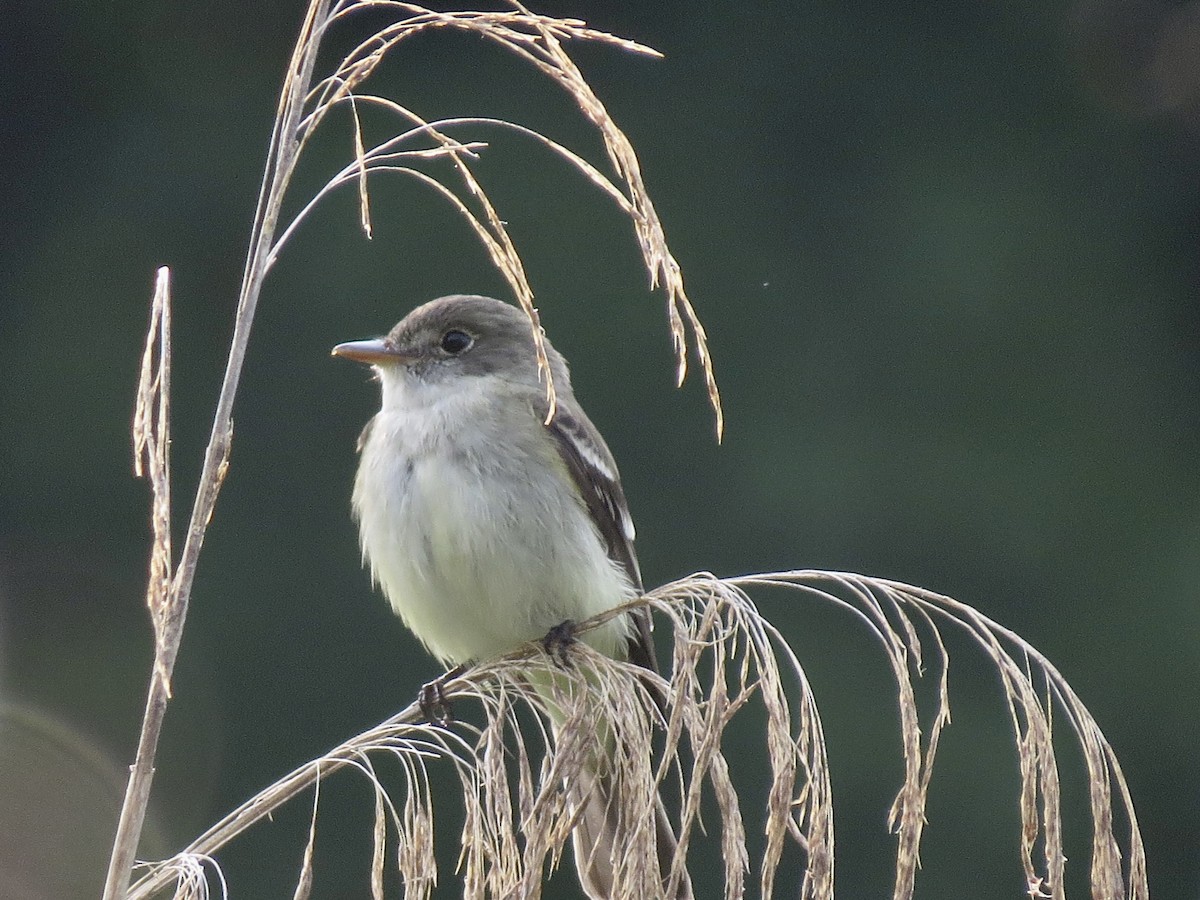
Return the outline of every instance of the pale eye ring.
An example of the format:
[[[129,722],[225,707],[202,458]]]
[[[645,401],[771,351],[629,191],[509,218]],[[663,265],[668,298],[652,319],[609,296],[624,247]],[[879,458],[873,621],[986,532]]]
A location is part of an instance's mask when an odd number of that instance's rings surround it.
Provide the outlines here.
[[[470,348],[474,342],[473,336],[459,329],[450,329],[443,334],[440,340],[439,345],[442,351],[451,355],[458,355]]]

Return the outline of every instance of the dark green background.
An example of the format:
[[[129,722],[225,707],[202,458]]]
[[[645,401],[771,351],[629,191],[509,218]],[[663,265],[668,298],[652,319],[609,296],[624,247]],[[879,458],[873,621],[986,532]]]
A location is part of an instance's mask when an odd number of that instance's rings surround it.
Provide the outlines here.
[[[550,335],[573,362],[577,389],[622,465],[648,584],[704,569],[726,574],[796,567],[844,568],[918,583],[969,602],[1042,648],[1090,706],[1124,763],[1147,843],[1153,896],[1167,900],[1200,893],[1200,611],[1200,412],[1200,154],[1195,3],[960,3],[541,3],[539,11],[574,15],[664,51],[664,61],[579,47],[581,66],[641,155],[646,180],[709,333],[726,403],[728,436],[718,448],[698,381],[675,393],[661,296],[648,294],[628,223],[593,189],[542,150],[497,132],[479,168],[523,253]],[[154,267],[169,263],[175,273],[175,499],[182,524],[209,427],[280,76],[301,16],[300,3],[8,2],[0,32],[3,237],[0,247],[0,673],[6,802],[0,805],[0,895],[25,898],[97,896],[122,768],[132,757],[150,656],[143,597],[149,491],[132,479],[128,430]],[[377,183],[374,242],[362,240],[350,192],[327,204],[300,233],[266,285],[238,402],[232,466],[201,561],[156,783],[148,853],[167,853],[275,777],[405,704],[436,669],[369,588],[348,512],[355,435],[377,400],[362,371],[327,355],[334,342],[381,333],[419,301],[455,291],[504,293],[475,240],[445,206],[413,183]],[[892,686],[880,652],[847,615],[774,595],[762,607],[797,643],[825,715],[837,803],[839,896],[886,897],[892,846],[883,819],[900,777]],[[1020,897],[1014,758],[995,676],[962,641],[952,643],[954,719],[933,788],[918,897]],[[440,35],[414,41],[382,75],[385,90],[423,115],[496,114],[539,128],[599,160],[596,141],[566,100],[523,65],[470,37]],[[350,780],[330,792],[314,895],[366,898],[370,794]],[[303,846],[304,803],[222,856],[235,897],[289,897]],[[1073,894],[1080,897],[1088,863],[1082,776],[1070,741],[1061,741]],[[333,126],[297,181],[294,203],[349,157],[344,119]]]

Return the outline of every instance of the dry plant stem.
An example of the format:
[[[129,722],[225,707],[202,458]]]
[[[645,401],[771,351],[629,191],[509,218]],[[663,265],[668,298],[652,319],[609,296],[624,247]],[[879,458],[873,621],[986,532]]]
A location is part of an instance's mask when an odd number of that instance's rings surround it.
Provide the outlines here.
[[[316,36],[325,24],[330,0],[318,0],[311,5],[285,79],[266,171],[260,195],[242,284],[229,356],[180,562],[169,581],[156,588],[153,578],[149,591],[164,590],[161,606],[155,615],[155,662],[136,756],[121,813],[105,885],[104,900],[119,900],[126,892],[144,821],[154,770],[154,759],[170,692],[170,679],[179,649],[199,552],[225,475],[232,436],[232,410],[259,294],[267,271],[267,255],[274,236],[283,195],[295,165],[298,147],[292,136],[300,119],[319,44]],[[164,516],[169,534],[169,505]],[[155,522],[158,528],[159,512],[156,505]],[[166,385],[160,382],[159,389],[165,395]]]
[[[1050,663],[1028,643],[964,604],[919,588],[851,574],[801,571],[721,579],[703,573],[674,583],[584,624],[591,627],[638,604],[668,620],[673,638],[672,679],[647,685],[631,665],[608,660],[580,644],[566,673],[535,653],[520,653],[477,666],[445,685],[448,696],[481,704],[484,722],[478,728],[461,719],[451,730],[419,724],[417,704],[287,777],[238,809],[174,859],[153,865],[130,894],[140,899],[201,872],[213,853],[241,831],[335,770],[352,766],[373,780],[376,790],[372,884],[375,898],[382,896],[385,857],[395,859],[409,897],[427,897],[436,876],[427,761],[449,762],[458,776],[466,817],[459,863],[467,898],[539,896],[546,872],[556,866],[575,821],[562,789],[593,759],[597,711],[602,711],[614,745],[613,796],[628,830],[625,856],[616,866],[619,896],[658,896],[659,882],[647,880],[650,851],[646,813],[656,794],[671,785],[683,803],[675,828],[679,847],[669,878],[686,867],[687,846],[700,826],[701,785],[716,803],[727,900],[744,897],[750,864],[740,804],[721,745],[734,716],[748,703],[759,703],[767,718],[766,736],[771,782],[765,806],[767,845],[759,864],[760,896],[771,898],[784,847],[804,854],[801,900],[831,900],[833,893],[833,812],[825,745],[816,704],[799,661],[775,628],[758,613],[746,590],[766,586],[789,589],[847,610],[868,628],[890,659],[901,709],[901,746],[906,771],[890,820],[899,833],[894,897],[911,900],[920,835],[911,823],[922,818],[939,734],[948,721],[947,653],[938,628],[948,622],[963,629],[997,668],[1010,709],[1022,786],[1019,802],[1025,825],[1020,852],[1031,897],[1064,898],[1061,824],[1050,712],[1060,707],[1087,763],[1093,808],[1091,894],[1094,900],[1147,900],[1145,857],[1129,793],[1114,752],[1082,703]],[[370,759],[380,753],[401,763],[406,788],[402,804],[393,800]],[[530,684],[539,671],[553,689],[549,704],[567,724],[550,737],[546,699]],[[914,687],[930,664],[937,692],[923,704]],[[520,729],[517,707],[532,707],[538,729]],[[933,708],[932,723],[922,737],[919,705]],[[313,873],[306,862],[299,873],[299,896]],[[1114,816],[1124,816],[1129,834],[1119,841]],[[1041,841],[1044,860],[1036,865],[1032,849]],[[659,742],[653,740],[655,719],[664,727]]]
[[[174,657],[170,637],[177,629],[171,601],[170,470],[170,289],[169,270],[162,267],[158,272],[145,348],[142,360],[133,427],[134,473],[150,480],[152,491],[152,518],[153,541],[146,596],[155,635],[155,658],[142,728],[119,819],[105,885],[105,898],[121,897],[127,886],[146,812],[154,768],[153,760],[170,691],[169,678]]]

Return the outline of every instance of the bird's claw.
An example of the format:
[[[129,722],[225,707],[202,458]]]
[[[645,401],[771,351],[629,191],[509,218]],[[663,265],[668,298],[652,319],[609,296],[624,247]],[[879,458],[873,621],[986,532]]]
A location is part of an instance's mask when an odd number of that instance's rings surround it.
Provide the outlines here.
[[[576,632],[576,623],[572,620],[566,620],[550,629],[540,642],[543,649],[560,668],[567,668],[570,663],[568,654],[570,647],[577,643]]]
[[[453,722],[453,714],[450,701],[445,692],[445,684],[463,673],[464,667],[460,665],[444,673],[434,680],[423,685],[418,694],[417,702],[422,713],[429,722],[444,727]]]

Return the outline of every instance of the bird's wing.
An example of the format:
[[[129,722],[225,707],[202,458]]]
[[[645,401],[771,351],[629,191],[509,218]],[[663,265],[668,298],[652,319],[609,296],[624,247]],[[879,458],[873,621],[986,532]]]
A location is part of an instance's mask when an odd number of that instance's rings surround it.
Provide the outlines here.
[[[598,431],[585,414],[565,409],[561,405],[547,428],[553,437],[560,456],[568,469],[606,546],[609,557],[622,567],[634,588],[641,594],[643,585],[633,544],[635,533],[614,459]],[[650,615],[646,608],[631,611],[635,629],[628,646],[628,658],[633,662],[655,672],[659,671],[653,648]]]

